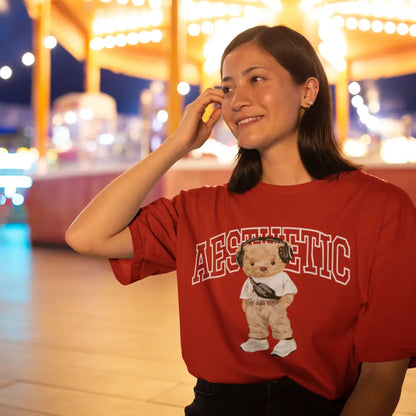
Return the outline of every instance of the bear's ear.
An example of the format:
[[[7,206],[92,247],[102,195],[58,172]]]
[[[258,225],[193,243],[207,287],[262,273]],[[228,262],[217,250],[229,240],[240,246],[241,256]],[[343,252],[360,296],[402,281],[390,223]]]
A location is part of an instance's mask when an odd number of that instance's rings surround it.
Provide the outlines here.
[[[236,251],[236,261],[238,265],[238,266],[243,267],[243,265],[244,251],[242,247],[238,247],[240,248]]]

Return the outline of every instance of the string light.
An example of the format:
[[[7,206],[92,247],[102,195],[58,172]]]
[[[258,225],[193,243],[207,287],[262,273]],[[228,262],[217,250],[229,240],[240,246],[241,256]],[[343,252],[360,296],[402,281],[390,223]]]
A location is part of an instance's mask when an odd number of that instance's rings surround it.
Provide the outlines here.
[[[57,45],[57,41],[55,37],[51,35],[48,35],[44,40],[44,46],[48,48],[48,49],[52,49],[56,47]]]
[[[6,80],[10,79],[13,73],[12,69],[8,66],[6,65],[0,68],[0,78]]]
[[[382,32],[383,30],[384,25],[383,24],[380,20],[374,20],[371,25],[373,32],[378,33]]]
[[[354,95],[358,94],[360,92],[361,88],[358,82],[357,82],[354,81],[349,84],[348,89],[351,94]]]
[[[35,58],[32,52],[26,52],[22,57],[22,63],[26,66],[31,66],[35,62]]]
[[[178,93],[182,95],[187,95],[190,91],[190,85],[186,82],[183,81],[178,84],[177,89]]]

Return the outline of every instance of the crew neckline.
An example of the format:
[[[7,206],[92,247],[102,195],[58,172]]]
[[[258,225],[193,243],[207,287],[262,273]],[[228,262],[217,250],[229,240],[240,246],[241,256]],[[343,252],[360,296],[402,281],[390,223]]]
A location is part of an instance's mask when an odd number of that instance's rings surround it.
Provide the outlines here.
[[[359,170],[353,171],[342,172],[336,176],[332,176],[321,179],[317,179],[306,182],[300,184],[288,185],[281,185],[269,184],[261,181],[252,189],[264,192],[273,192],[288,193],[295,194],[305,192],[315,191],[325,185],[335,183],[351,174],[358,171]]]

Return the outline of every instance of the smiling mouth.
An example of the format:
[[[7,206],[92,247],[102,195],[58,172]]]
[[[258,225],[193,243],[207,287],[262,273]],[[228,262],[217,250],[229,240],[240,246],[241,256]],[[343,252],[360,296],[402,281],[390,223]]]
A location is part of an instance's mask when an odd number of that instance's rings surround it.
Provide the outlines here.
[[[238,126],[242,126],[250,123],[253,122],[260,120],[262,117],[263,116],[259,116],[255,117],[251,117],[240,120],[236,122],[237,127]]]

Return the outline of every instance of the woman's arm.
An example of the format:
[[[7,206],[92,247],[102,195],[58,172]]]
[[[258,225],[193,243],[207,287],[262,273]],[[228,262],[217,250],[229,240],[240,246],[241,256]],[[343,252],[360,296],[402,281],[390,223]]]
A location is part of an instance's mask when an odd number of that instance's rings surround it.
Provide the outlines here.
[[[79,215],[67,230],[66,235],[66,243],[76,251],[86,254],[112,258],[128,258],[133,256],[133,248],[128,225],[137,213],[146,196],[155,184],[172,165],[191,150],[199,147],[207,140],[215,123],[219,120],[221,113],[221,107],[216,108],[206,122],[202,122],[202,117],[208,105],[213,103],[221,105],[223,94],[221,90],[210,88],[202,93],[197,99],[186,107],[179,126],[176,132],[165,140],[161,146],[137,164],[110,183],[95,197]]]
[[[375,363],[366,362],[362,363],[361,372],[358,381],[340,416],[355,416],[359,415],[372,416],[392,416],[400,397],[402,385],[409,362],[409,359],[402,360],[385,362],[373,362]]]

